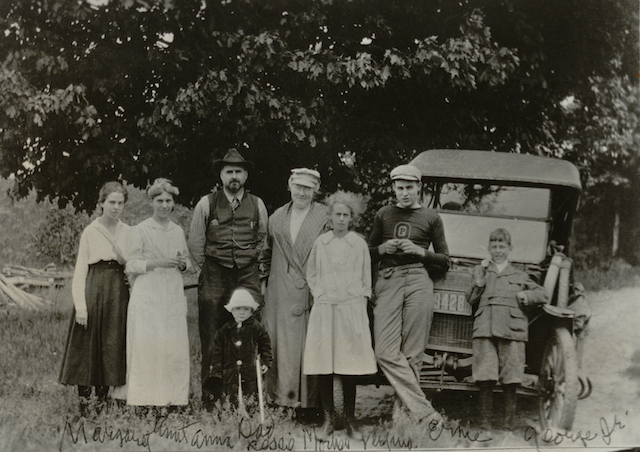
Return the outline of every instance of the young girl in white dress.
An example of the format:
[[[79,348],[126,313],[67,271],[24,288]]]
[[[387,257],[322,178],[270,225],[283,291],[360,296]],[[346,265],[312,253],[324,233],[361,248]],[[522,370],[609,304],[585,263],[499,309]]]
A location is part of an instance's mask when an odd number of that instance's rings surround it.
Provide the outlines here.
[[[362,196],[347,192],[339,191],[325,199],[326,204],[331,207],[332,230],[318,237],[313,246],[307,268],[307,279],[314,301],[310,314],[303,360],[303,374],[318,376],[321,402],[324,414],[324,423],[318,436],[327,437],[338,427],[334,419],[333,392],[333,382],[342,383],[344,397],[344,410],[347,433],[351,436],[355,430],[354,419],[356,387],[354,377],[358,375],[376,374],[377,369],[367,314],[367,301],[371,296],[371,264],[368,246],[363,238],[349,229],[350,224],[365,210],[365,202]]]
[[[190,373],[190,361],[187,322],[187,305],[181,273],[187,270],[188,266],[186,241],[183,229],[169,219],[174,206],[174,196],[179,195],[179,190],[168,179],[158,178],[147,191],[154,210],[154,215],[132,229],[126,273],[134,280],[129,304],[127,328],[127,384],[115,396],[125,399],[128,405],[145,406],[176,406],[188,404]]]

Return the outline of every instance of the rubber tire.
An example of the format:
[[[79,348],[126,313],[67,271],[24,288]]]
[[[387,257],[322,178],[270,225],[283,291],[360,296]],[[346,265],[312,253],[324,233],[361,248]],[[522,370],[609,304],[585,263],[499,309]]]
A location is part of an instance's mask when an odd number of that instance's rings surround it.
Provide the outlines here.
[[[334,416],[334,426],[335,430],[339,430],[344,428],[345,422],[345,417],[344,394],[342,378],[340,375],[333,375],[333,384],[332,384]]]
[[[565,328],[559,327],[554,330],[554,334],[548,340],[545,348],[540,369],[539,380],[540,395],[539,402],[540,423],[543,430],[550,428],[556,428],[570,430],[573,424],[580,387],[578,376],[577,354],[574,341],[569,331]]]

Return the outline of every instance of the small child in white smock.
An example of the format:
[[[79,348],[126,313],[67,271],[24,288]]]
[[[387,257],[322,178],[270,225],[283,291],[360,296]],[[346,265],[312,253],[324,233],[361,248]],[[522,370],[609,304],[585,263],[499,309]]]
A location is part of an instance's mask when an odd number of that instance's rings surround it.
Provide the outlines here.
[[[318,237],[313,246],[307,266],[307,279],[314,301],[310,314],[303,360],[303,373],[307,375],[318,375],[321,402],[324,414],[324,422],[319,436],[327,437],[338,427],[334,416],[333,395],[333,384],[342,384],[344,396],[344,411],[347,433],[353,436],[356,387],[354,376],[377,373],[377,366],[373,349],[367,313],[367,301],[371,296],[371,261],[367,244],[361,236],[349,229],[350,224],[364,211],[366,202],[362,196],[347,192],[339,191],[327,198],[324,202],[332,208],[331,217],[334,229]]]

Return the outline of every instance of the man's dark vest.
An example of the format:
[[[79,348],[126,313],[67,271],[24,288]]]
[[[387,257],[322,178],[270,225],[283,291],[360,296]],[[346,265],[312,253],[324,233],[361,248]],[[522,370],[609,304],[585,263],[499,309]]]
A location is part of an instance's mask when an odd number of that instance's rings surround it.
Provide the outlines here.
[[[257,234],[259,227],[259,217],[258,198],[245,191],[239,206],[233,211],[222,189],[208,195],[210,212],[206,232],[205,256],[210,257],[225,267],[232,268],[235,264],[238,268],[242,268],[256,261]]]

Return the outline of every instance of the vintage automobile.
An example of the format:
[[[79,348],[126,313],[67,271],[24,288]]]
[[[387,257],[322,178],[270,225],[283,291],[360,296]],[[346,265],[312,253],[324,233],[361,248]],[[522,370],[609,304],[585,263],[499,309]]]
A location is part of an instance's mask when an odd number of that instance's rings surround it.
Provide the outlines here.
[[[435,311],[420,381],[423,390],[478,390],[471,380],[473,309],[466,301],[465,294],[472,281],[471,269],[489,255],[487,250],[489,233],[496,228],[505,228],[511,233],[513,250],[509,260],[516,266],[530,274],[535,281],[544,286],[552,301],[549,305],[529,310],[529,339],[526,350],[526,378],[517,393],[539,398],[540,423],[542,428],[552,427],[571,429],[578,399],[590,395],[592,385],[580,372],[581,341],[591,313],[580,285],[572,281],[571,261],[568,256],[571,242],[572,224],[581,189],[579,171],[569,162],[557,159],[521,154],[463,150],[430,150],[420,154],[410,162],[423,173],[423,204],[437,211],[442,218],[452,261],[451,269],[444,275],[435,275]]]
[[[590,380],[580,371],[582,342],[591,313],[581,285],[572,281],[572,262],[569,256],[573,220],[581,189],[578,169],[568,161],[522,154],[464,150],[429,150],[420,154],[409,163],[421,169],[423,177],[422,204],[437,211],[443,221],[452,264],[448,272],[440,275],[431,271],[435,289],[435,309],[420,379],[421,388],[426,391],[478,391],[471,378],[474,309],[466,300],[466,292],[472,282],[472,268],[489,256],[488,249],[489,233],[497,228],[506,228],[512,237],[511,263],[526,272],[547,291],[551,300],[550,304],[527,311],[529,322],[529,339],[526,349],[525,381],[518,389],[518,394],[539,398],[539,419],[541,429],[552,428],[571,429],[578,399],[589,397],[592,389]],[[341,381],[338,377],[334,382],[334,403],[338,419],[343,414]],[[374,380],[363,378],[362,384],[387,384],[380,371]]]

